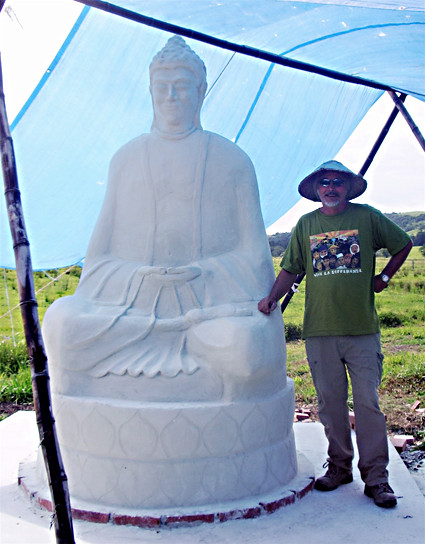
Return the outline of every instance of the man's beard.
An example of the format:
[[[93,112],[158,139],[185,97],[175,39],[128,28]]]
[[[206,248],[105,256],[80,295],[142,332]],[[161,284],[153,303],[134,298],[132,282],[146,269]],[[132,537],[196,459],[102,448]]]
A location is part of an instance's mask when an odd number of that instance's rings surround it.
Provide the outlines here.
[[[328,207],[336,207],[341,203],[341,199],[335,200],[333,200],[329,201],[325,196],[323,199],[323,203]]]

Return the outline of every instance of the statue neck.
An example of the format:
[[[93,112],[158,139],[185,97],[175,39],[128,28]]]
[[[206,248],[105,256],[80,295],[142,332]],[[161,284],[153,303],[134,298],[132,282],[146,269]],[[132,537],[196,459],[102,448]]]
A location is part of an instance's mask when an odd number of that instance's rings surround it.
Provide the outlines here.
[[[199,130],[198,127],[194,126],[187,130],[182,132],[176,133],[164,132],[159,129],[155,126],[151,128],[151,132],[155,134],[164,139],[171,140],[178,140],[186,138],[188,136],[198,130]]]

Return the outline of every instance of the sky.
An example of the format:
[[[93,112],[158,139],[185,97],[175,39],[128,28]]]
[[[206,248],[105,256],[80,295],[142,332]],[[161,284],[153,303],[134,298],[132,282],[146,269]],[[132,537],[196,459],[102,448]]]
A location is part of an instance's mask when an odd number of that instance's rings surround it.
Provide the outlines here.
[[[399,113],[371,165],[364,176],[369,185],[364,194],[353,202],[364,204],[368,204],[386,213],[397,212],[421,211],[425,213],[425,154],[405,119]],[[385,93],[370,110],[335,158],[357,173],[361,169],[389,116],[394,106],[393,100]],[[290,232],[301,215],[317,209],[320,205],[303,198],[275,223],[267,229],[268,234],[279,232]],[[425,138],[425,103],[408,96],[405,102],[406,108]]]
[[[0,49],[2,56],[3,81],[8,117],[11,123],[53,59],[82,9],[82,5],[70,0],[7,0],[0,16]],[[425,211],[425,154],[403,117],[399,114],[384,142],[365,176],[369,189],[356,202],[369,204],[385,212]],[[341,150],[335,158],[356,172],[360,170],[395,104],[386,93],[371,109]],[[268,234],[279,232],[289,232],[302,214],[317,208],[318,204],[302,199],[267,230]],[[425,136],[425,103],[408,96],[405,105],[421,132]]]

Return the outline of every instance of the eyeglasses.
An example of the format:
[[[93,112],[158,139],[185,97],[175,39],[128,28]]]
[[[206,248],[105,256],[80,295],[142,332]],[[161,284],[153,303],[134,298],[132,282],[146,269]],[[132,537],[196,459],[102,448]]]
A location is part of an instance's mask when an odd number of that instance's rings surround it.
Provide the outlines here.
[[[332,183],[334,187],[341,187],[345,182],[345,180],[339,179],[338,178],[336,179],[331,180],[326,178],[319,180],[319,185],[322,187],[329,187],[331,184]]]

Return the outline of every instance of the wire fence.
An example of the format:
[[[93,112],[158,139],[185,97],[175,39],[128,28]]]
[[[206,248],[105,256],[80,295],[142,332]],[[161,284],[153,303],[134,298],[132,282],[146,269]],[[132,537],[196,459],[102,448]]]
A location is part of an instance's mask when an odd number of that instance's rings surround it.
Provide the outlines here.
[[[411,270],[420,272],[425,273],[425,259],[407,259],[404,264],[403,267]]]
[[[43,315],[48,306],[58,297],[68,295],[73,293],[78,282],[79,267],[73,266],[69,268],[50,272],[58,276],[52,277],[48,272],[36,272],[36,291],[39,312]],[[15,332],[21,330],[20,315],[20,307],[17,293],[15,271],[3,271],[3,281],[0,280],[0,342],[11,339],[15,340]],[[418,257],[415,254],[414,258],[408,258],[394,278],[395,285],[399,285],[400,281],[408,281],[412,290],[424,290],[425,280],[425,257]],[[388,257],[378,256],[375,270],[379,273],[388,261]],[[74,276],[73,281],[68,281],[70,272]],[[275,263],[279,263],[280,259],[275,259]]]

